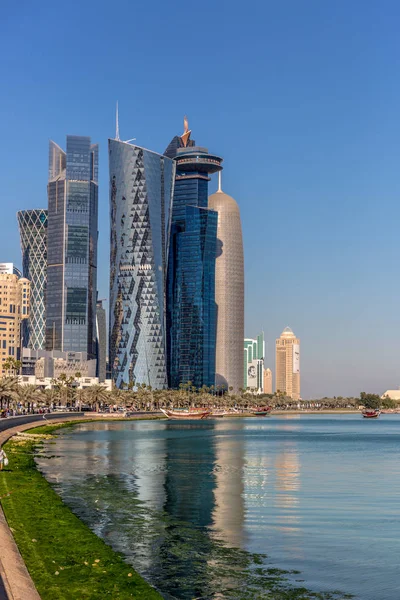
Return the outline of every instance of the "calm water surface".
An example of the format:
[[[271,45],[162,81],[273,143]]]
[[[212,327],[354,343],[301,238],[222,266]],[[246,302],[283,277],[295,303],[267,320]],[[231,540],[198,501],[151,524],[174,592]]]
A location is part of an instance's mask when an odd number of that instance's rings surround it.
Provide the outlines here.
[[[362,420],[359,415],[321,416],[288,416],[259,419],[222,419],[192,422],[160,421],[83,424],[62,432],[54,444],[48,444],[38,460],[39,467],[73,511],[114,548],[121,551],[136,568],[168,598],[230,598],[228,590],[243,589],[236,597],[262,598],[257,554],[266,554],[268,558],[261,561],[269,567],[300,571],[300,575],[289,575],[290,583],[317,591],[340,590],[363,600],[400,600],[399,558],[400,554],[400,416],[384,415],[378,420]]]

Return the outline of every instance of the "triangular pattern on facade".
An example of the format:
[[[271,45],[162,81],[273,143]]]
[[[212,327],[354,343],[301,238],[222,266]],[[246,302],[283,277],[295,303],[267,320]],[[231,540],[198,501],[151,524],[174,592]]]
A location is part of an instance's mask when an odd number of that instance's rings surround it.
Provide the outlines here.
[[[110,307],[116,306],[117,290],[121,289],[123,318],[113,318],[110,333],[110,356],[114,379],[118,387],[133,380],[137,383],[146,383],[157,389],[167,386],[164,320],[164,296],[160,293],[165,281],[165,274],[160,271],[161,258],[159,249],[153,238],[153,227],[157,229],[154,235],[162,237],[160,213],[166,210],[168,221],[172,198],[170,193],[164,198],[163,191],[157,196],[154,190],[160,189],[161,161],[169,160],[134,146],[110,139],[111,217],[112,234],[111,239],[112,248],[111,256],[115,256],[115,274],[110,286]],[[174,166],[170,163],[171,191],[173,188]],[[123,201],[125,205],[122,212]]]

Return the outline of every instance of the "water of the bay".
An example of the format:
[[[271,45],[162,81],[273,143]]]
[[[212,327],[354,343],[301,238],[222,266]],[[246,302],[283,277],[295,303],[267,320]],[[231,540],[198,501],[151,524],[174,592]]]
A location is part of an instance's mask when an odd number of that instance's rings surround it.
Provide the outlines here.
[[[365,420],[359,415],[286,415],[247,419],[236,418],[201,421],[146,421],[82,424],[61,432],[55,443],[46,445],[43,455],[38,457],[39,467],[69,506],[104,540],[118,550],[167,598],[264,598],[263,585],[260,562],[272,568],[301,571],[288,576],[291,585],[318,591],[340,590],[362,600],[398,600],[400,596],[400,576],[398,564],[400,553],[400,416],[383,414],[378,420]],[[266,560],[253,554],[267,554]]]

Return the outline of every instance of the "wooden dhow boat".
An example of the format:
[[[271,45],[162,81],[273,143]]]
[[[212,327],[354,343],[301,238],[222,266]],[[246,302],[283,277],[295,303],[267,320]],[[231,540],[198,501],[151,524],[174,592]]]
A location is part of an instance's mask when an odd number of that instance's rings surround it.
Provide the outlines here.
[[[256,416],[266,416],[270,414],[272,410],[272,407],[268,406],[264,406],[266,407],[257,407],[253,409],[252,410],[251,412]]]
[[[184,409],[172,409],[170,410],[161,408],[160,410],[166,415],[168,419],[176,419],[183,420],[194,419],[199,420],[207,418],[212,412],[208,409],[190,409],[192,410]]]
[[[211,413],[210,418],[221,418],[225,416],[230,416],[236,414],[237,414],[238,411],[234,409],[213,409]]]
[[[364,409],[362,412],[363,419],[364,418],[369,418],[369,419],[373,418],[377,418],[380,416],[381,412],[379,409]]]

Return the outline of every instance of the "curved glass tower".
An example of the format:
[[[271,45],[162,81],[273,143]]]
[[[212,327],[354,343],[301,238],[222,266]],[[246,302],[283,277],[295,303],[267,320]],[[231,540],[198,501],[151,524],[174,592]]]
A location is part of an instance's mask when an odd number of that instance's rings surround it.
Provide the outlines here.
[[[45,348],[45,329],[46,325],[45,312],[45,301],[47,270],[47,210],[40,209],[18,211],[17,215],[21,244],[23,276],[31,282],[30,310],[30,317],[23,322],[23,347],[36,350]]]
[[[173,388],[189,382],[196,387],[215,385],[216,334],[215,274],[218,212],[208,208],[208,189],[209,175],[222,169],[222,159],[208,153],[207,149],[196,146],[194,141],[190,139],[190,132],[185,119],[185,131],[182,136],[173,138],[165,153],[176,161],[176,176],[173,206],[168,272],[167,317],[167,330],[168,376],[169,386]]]
[[[110,364],[113,379],[117,387],[131,383],[144,383],[156,389],[167,387],[166,357],[165,302],[168,249],[175,170],[174,161],[162,155],[116,139],[109,139],[110,200],[111,226],[110,269]]]

